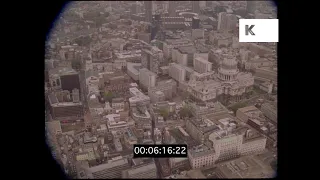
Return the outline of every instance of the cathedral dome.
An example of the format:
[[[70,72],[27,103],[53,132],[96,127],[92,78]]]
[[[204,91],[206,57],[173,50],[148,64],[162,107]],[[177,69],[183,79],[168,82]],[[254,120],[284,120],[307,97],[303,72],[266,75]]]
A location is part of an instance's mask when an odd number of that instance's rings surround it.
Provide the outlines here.
[[[236,70],[237,68],[237,60],[236,62],[235,58],[225,58],[222,63],[221,68],[227,70]]]

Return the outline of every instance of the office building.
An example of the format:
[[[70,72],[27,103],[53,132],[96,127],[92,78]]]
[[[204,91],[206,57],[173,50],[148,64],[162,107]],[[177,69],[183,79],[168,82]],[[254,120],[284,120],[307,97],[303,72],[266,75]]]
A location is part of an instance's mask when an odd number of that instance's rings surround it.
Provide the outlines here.
[[[189,170],[190,168],[189,158],[169,158],[169,164],[171,171],[171,172],[175,172],[175,171],[179,170],[180,172],[185,170]]]
[[[215,167],[214,174],[217,176],[214,178],[221,179],[253,179],[257,178],[261,179],[266,178],[274,178],[276,174],[276,172],[271,168],[270,164],[265,161],[266,158],[261,158],[266,156],[264,155],[259,155],[261,156],[254,155],[256,156],[247,156],[243,157],[230,161],[228,161],[221,163],[220,162],[216,169]]]
[[[61,125],[60,121],[48,121],[50,122],[46,122],[46,130],[54,136],[58,134],[61,134],[62,132]]]
[[[139,79],[139,72],[140,74],[139,70],[141,67],[141,63],[132,63],[128,62],[127,65],[127,73],[133,80],[138,81]]]
[[[215,150],[204,145],[200,145],[198,146],[191,148],[193,149],[188,150],[188,156],[190,164],[193,170],[194,169],[201,168],[214,165],[216,158]]]
[[[240,148],[241,150],[242,140],[243,142],[242,134],[229,134],[229,132],[227,131],[222,130],[213,133],[209,135],[209,140],[212,141],[214,149],[215,149],[216,153],[217,160],[220,161],[231,159],[239,156]]]
[[[161,91],[153,91],[155,92],[151,92],[150,96],[149,94],[152,103],[155,103],[165,101],[166,98],[164,93]]]
[[[153,46],[149,49],[144,49],[142,50],[142,54],[141,63],[143,68],[146,68],[153,72],[157,74],[160,74],[160,68],[164,63],[163,52],[158,48],[154,46]]]
[[[152,129],[152,121],[151,116],[146,106],[142,104],[139,104],[141,105],[132,108],[131,112],[131,116],[132,118],[135,122],[136,128],[141,129],[148,129],[148,130]]]
[[[67,90],[71,92],[72,92],[73,89],[79,89],[81,94],[80,80],[79,75],[78,73],[67,73],[69,74],[65,73],[67,74],[61,74],[60,77],[60,82],[62,90]]]
[[[126,170],[130,168],[130,166],[127,159],[120,156],[121,157],[116,157],[110,160],[105,164],[102,164],[97,166],[91,167],[86,169],[87,175],[89,179],[114,179],[121,178],[122,176],[122,171]]]
[[[198,118],[200,119],[190,119],[186,121],[186,129],[190,136],[202,144],[204,143],[207,138],[208,140],[209,135],[213,132],[219,129],[219,127],[211,124],[214,124],[210,121],[206,119],[202,119]]]
[[[261,110],[266,117],[272,121],[272,122],[277,123],[277,107],[269,103],[265,103],[261,105]]]
[[[200,21],[199,17],[193,17],[192,20],[192,29],[199,29],[200,27]]]
[[[248,119],[251,118],[257,118],[262,116],[262,112],[257,108],[254,106],[250,106],[246,107],[240,108],[236,111],[236,117],[242,121],[243,122],[247,123]]]
[[[141,68],[143,69],[140,69],[139,74],[139,80],[140,86],[141,84],[143,88],[148,89],[150,87],[155,87],[156,83],[156,81],[157,75],[153,72],[152,72],[149,70],[145,68]]]
[[[125,101],[124,98],[120,97],[121,98],[113,98],[112,101],[112,108],[116,109],[117,110],[124,110],[125,105]]]
[[[186,30],[192,28],[192,23],[188,22],[163,22],[162,25],[163,23],[163,27],[164,29],[173,30]]]
[[[217,101],[212,104],[213,103],[207,103],[207,105],[205,106],[198,105],[195,103],[190,104],[190,110],[194,117],[199,118],[203,117],[204,116],[216,116],[229,115],[229,110],[223,104],[218,101]],[[206,124],[208,123],[200,122],[202,123]],[[194,125],[193,127],[195,127]],[[204,127],[206,127],[205,125]]]
[[[112,73],[107,73],[101,74],[100,78],[99,76],[101,82],[103,82],[103,86],[105,90],[106,91],[117,92],[117,94],[125,96],[129,95],[128,89],[130,86],[130,82],[131,80],[129,76],[121,71],[116,71]]]
[[[154,162],[150,162],[152,163],[139,165],[133,167],[129,170],[124,171],[122,174],[122,178],[126,178],[141,179],[153,179],[157,178],[157,170],[156,166]]]
[[[169,17],[173,17],[176,16],[176,10],[177,2],[175,1],[169,1],[169,5],[168,9]]]
[[[209,135],[209,141],[208,145],[213,147],[215,151],[216,155],[217,161],[223,161],[238,157],[241,155],[246,155],[260,153],[265,149],[266,143],[267,138],[262,135],[258,132],[246,126],[241,125],[229,118],[220,119],[216,122],[220,124],[219,129]]]
[[[277,82],[277,70],[276,68],[266,67],[262,67],[260,68],[256,68],[255,71],[254,75],[255,79],[259,79],[267,81]]]
[[[276,62],[271,59],[267,58],[261,58],[257,56],[253,58],[252,58],[246,62],[244,64],[246,70],[255,70],[257,68],[270,68],[274,66]]]
[[[229,32],[231,30],[233,31],[237,29],[238,27],[237,28],[238,19],[236,15],[232,14],[227,14],[226,17],[227,19],[226,28]]]
[[[182,65],[174,63],[171,63],[169,66],[169,76],[176,80],[176,81],[181,82],[185,81],[186,75],[186,71],[184,67]]]
[[[159,81],[155,87],[152,87],[148,89],[148,94],[149,96],[153,96],[156,91],[162,91],[164,94],[166,99],[171,99],[176,95],[177,89],[177,83],[173,79],[169,79],[171,80]]]
[[[267,138],[261,135],[254,134],[251,129],[248,129],[244,135],[243,140],[243,142],[240,149],[240,155],[245,156],[243,155],[247,155],[256,154],[261,152],[264,150],[265,150],[267,139]]]
[[[193,40],[200,39],[204,39],[204,31],[205,33],[204,29],[192,29],[192,38]]]
[[[211,72],[212,70],[212,63],[207,60],[205,60],[205,59],[201,57],[198,57],[194,59],[194,70],[199,73],[204,73]]]
[[[130,10],[131,14],[137,14],[137,10],[138,6],[137,8],[137,3],[135,2],[131,4]]]
[[[129,125],[127,121],[120,121],[120,114],[109,114],[103,117],[105,119],[103,120],[107,122],[107,127],[109,132],[114,131],[119,131],[124,132],[127,128],[128,130]]]
[[[192,5],[192,12],[196,13],[200,13],[200,6],[199,1],[191,1]]]
[[[129,98],[129,101],[130,107],[134,107],[138,105],[145,104],[150,104],[150,97],[145,95],[146,94],[144,94],[139,90],[135,87],[131,88],[129,88],[130,94],[132,97]]]
[[[183,46],[191,46],[192,44],[190,40],[188,39],[166,39],[164,43],[163,44],[163,51],[164,57],[168,58],[172,58],[172,61],[175,62],[176,62],[176,52],[173,56],[173,49],[176,48]]]
[[[232,30],[236,30],[237,26],[238,20],[237,16],[233,14],[229,14],[225,12],[222,12],[218,14],[218,26],[217,30],[221,32],[231,31]]]
[[[193,46],[183,46],[178,48],[176,49],[178,49],[177,54],[177,63],[184,66],[191,66],[192,68],[193,64],[194,55],[196,52],[196,48]]]
[[[220,12],[218,15],[218,24],[217,29],[218,31],[222,31],[222,30],[226,29],[227,23],[226,17],[227,13],[225,12]]]
[[[48,98],[49,100],[51,115],[53,119],[69,118],[73,117],[74,118],[78,118],[83,116],[83,104],[80,102],[72,102],[70,95],[70,93],[66,94],[61,94],[56,93],[58,94],[51,93],[53,94],[49,94]]]
[[[145,21],[150,23],[152,22],[152,18],[153,4],[152,6],[153,2],[151,1],[144,1],[145,13]]]

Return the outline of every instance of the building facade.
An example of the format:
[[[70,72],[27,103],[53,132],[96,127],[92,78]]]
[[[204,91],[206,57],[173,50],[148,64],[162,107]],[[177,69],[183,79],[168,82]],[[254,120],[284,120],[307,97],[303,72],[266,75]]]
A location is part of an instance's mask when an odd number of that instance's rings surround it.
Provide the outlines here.
[[[188,152],[188,156],[191,168],[193,169],[206,167],[209,166],[214,165],[216,158],[215,151],[203,145],[202,145],[195,147]]]
[[[181,82],[185,81],[186,73],[186,71],[184,67],[180,65],[175,63],[171,63],[169,66],[169,76],[176,80],[176,81]]]
[[[194,70],[199,73],[204,73],[211,72],[212,70],[212,63],[207,60],[205,60],[205,59],[201,57],[196,57],[198,58],[194,58]]]
[[[156,83],[156,81],[157,75],[154,73],[145,68],[141,68],[143,69],[140,69],[139,74],[139,81],[140,85],[146,89],[148,89],[150,87],[155,87]]]

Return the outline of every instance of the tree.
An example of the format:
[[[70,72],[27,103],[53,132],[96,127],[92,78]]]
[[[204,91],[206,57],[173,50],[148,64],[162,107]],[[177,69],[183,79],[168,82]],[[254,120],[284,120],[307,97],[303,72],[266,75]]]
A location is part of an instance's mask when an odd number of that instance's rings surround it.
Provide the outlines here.
[[[189,106],[185,105],[186,106],[183,106],[181,110],[179,112],[180,118],[181,118],[190,117],[188,118],[192,117],[192,114]]]
[[[160,115],[166,120],[168,118],[169,114],[169,113],[168,109],[164,108],[161,108],[159,111]]]
[[[104,93],[104,97],[105,101],[107,101],[111,103],[112,99],[114,96],[112,92],[109,91]]]
[[[182,91],[181,94],[181,98],[184,100],[188,100],[189,98],[189,93],[186,91]]]

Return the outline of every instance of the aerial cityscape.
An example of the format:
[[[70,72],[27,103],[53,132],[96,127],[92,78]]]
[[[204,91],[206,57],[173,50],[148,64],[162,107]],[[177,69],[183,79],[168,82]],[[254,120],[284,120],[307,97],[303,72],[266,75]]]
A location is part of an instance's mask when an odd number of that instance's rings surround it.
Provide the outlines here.
[[[271,1],[75,1],[67,4],[55,21],[45,46],[45,136],[53,157],[61,167],[66,176],[75,179],[186,179],[271,178],[276,176],[277,168],[277,43],[272,42],[260,43],[251,43],[239,42],[239,19],[277,19],[277,6]]]

